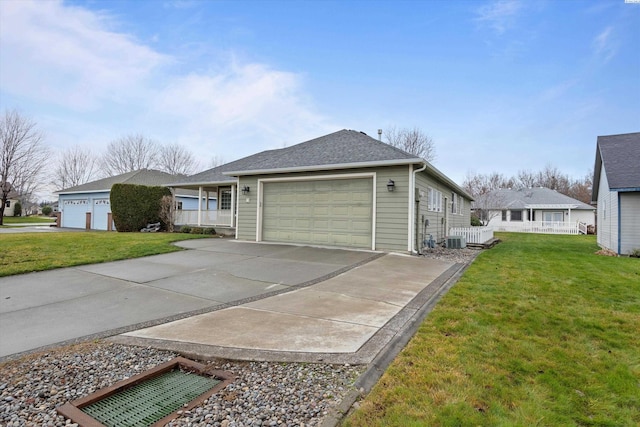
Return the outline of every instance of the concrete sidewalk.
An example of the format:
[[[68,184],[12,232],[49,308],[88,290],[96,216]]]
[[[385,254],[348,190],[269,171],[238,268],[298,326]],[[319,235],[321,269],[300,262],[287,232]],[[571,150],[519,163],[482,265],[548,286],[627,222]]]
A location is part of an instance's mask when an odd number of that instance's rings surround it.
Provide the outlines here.
[[[324,362],[335,363],[369,363],[397,336],[407,332],[407,327],[426,306],[443,292],[449,281],[464,265],[397,254],[388,254],[319,283],[265,298],[164,324],[127,333],[110,339],[114,342],[172,350],[200,359],[223,358],[247,360]]]

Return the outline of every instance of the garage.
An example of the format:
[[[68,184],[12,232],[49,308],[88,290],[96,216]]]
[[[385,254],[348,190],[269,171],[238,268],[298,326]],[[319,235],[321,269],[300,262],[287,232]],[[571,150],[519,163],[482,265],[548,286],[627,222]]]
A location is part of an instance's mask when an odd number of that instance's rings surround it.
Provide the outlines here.
[[[61,222],[62,220],[62,227],[71,228],[86,228],[86,213],[90,211],[89,200],[87,199],[66,199],[62,201],[63,208]]]
[[[369,250],[372,246],[373,204],[373,180],[371,176],[360,178],[336,179],[327,179],[308,181],[286,181],[264,182],[262,192],[262,240],[266,241],[365,248]]]
[[[111,210],[110,205],[110,200],[106,198],[104,199],[95,199],[93,202],[94,206],[92,216],[93,226],[92,224],[92,229],[101,230],[108,230],[108,215]]]

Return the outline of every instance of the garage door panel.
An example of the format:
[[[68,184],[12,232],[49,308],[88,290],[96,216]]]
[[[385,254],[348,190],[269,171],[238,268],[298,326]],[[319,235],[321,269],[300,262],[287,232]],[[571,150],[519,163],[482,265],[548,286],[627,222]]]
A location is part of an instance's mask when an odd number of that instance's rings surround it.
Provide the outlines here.
[[[357,178],[355,179],[308,181],[292,182],[269,182],[264,184],[263,196],[262,240],[277,241],[371,248],[373,183],[372,178]]]

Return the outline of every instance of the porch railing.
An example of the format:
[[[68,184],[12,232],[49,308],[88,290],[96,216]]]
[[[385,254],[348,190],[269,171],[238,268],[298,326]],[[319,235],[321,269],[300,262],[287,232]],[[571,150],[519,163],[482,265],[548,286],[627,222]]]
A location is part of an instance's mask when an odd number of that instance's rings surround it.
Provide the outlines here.
[[[494,238],[493,231],[493,227],[452,227],[449,231],[449,236],[464,236],[467,243],[482,244]]]
[[[493,226],[496,231],[519,232],[550,234],[580,234],[580,222],[566,222],[544,221],[525,221],[521,223],[514,222],[497,224]],[[584,228],[586,233],[586,224]]]
[[[203,210],[201,213],[201,220],[199,225],[206,226],[206,225],[215,226],[233,226],[233,216],[231,210]],[[198,210],[178,210],[176,213],[175,225],[198,225]]]

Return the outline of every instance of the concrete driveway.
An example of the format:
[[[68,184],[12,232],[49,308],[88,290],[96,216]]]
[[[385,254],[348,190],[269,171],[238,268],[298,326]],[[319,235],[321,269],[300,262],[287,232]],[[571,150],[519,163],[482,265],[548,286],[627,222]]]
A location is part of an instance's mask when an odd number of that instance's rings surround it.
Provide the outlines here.
[[[221,239],[186,240],[179,245],[191,250],[137,259],[76,267],[0,278],[0,359],[52,345],[92,337],[103,337],[161,324],[169,321],[246,304],[293,289],[324,281],[355,266],[381,255],[368,252],[243,242]]]

